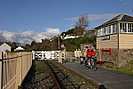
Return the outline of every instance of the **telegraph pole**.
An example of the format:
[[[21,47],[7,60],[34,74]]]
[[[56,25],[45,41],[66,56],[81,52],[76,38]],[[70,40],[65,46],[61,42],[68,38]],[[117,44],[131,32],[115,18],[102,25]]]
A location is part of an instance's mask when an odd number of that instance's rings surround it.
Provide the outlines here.
[[[58,36],[58,48],[60,51],[61,47],[60,40],[60,36]]]

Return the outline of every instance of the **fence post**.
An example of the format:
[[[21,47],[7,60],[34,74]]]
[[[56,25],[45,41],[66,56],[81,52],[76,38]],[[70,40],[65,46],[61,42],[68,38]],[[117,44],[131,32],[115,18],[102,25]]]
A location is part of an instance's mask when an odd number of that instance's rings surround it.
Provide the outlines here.
[[[58,62],[62,63],[62,54],[63,53],[59,52],[59,57]]]
[[[33,49],[32,52],[33,56],[32,57],[34,61],[35,59],[35,51]]]
[[[2,73],[3,75],[2,68],[2,63],[3,55],[1,51],[0,53],[0,89],[2,89],[2,81],[3,83],[2,78]]]
[[[20,79],[19,83],[21,84],[22,80],[22,52],[19,52],[20,59],[19,57],[20,62],[20,66],[19,70],[20,72],[20,76],[19,74]]]

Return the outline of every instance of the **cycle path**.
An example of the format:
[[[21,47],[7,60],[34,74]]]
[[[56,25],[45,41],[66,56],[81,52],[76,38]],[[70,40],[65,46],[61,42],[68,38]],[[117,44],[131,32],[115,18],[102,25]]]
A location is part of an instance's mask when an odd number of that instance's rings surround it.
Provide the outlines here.
[[[83,65],[81,65],[74,63],[63,63],[64,66],[68,68],[73,69],[78,72],[84,75],[90,79],[96,82],[100,85],[104,85],[106,88],[111,89],[133,89],[133,76],[131,76],[117,72],[110,70],[107,68],[105,68],[98,66],[98,69],[95,71],[94,71],[90,69],[89,69]]]

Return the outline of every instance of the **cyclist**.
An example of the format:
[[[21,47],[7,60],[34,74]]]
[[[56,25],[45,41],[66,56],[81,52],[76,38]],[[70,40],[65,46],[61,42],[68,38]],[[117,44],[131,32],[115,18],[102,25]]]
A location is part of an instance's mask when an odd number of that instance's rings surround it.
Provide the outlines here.
[[[93,51],[92,47],[93,49],[93,46],[88,46],[88,49],[86,55],[87,59],[85,61],[85,66],[88,66],[88,63],[87,63],[91,57],[96,55],[96,53],[97,52]],[[89,63],[89,65],[90,65],[90,64]]]
[[[93,48],[92,50],[93,46],[89,46],[87,52],[86,56],[89,57],[91,57],[93,54],[95,57],[96,53],[94,50],[93,52]]]

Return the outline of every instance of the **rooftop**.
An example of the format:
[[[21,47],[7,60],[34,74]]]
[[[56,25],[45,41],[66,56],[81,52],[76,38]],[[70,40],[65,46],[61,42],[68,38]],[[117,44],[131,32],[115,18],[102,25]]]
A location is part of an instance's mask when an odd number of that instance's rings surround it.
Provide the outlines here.
[[[121,14],[120,14],[111,19],[100,25],[95,28],[98,28],[102,26],[107,25],[107,24],[119,21],[124,21],[133,22],[133,16],[123,13]]]

